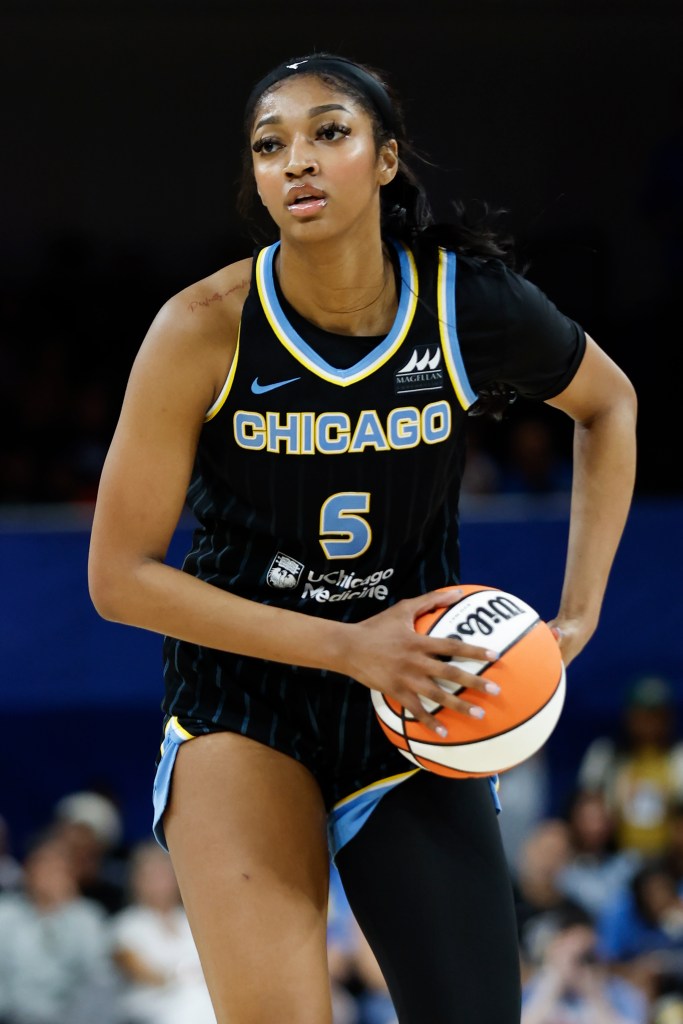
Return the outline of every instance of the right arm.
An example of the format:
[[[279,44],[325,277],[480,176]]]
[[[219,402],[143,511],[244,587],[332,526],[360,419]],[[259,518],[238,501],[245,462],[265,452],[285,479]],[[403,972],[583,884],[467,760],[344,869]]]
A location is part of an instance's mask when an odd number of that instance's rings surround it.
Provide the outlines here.
[[[422,709],[417,693],[464,712],[470,704],[445,694],[432,680],[438,655],[486,658],[483,649],[452,640],[419,636],[412,627],[416,616],[450,602],[441,594],[430,594],[400,603],[372,618],[373,628],[337,622],[250,601],[213,586],[165,563],[166,553],[183,508],[205,413],[221,388],[234,351],[242,302],[236,282],[245,274],[239,263],[226,271],[219,290],[233,296],[225,301],[205,302],[200,284],[172,298],[156,317],[134,363],[117,427],[101,476],[92,531],[89,564],[90,595],[97,610],[104,618],[168,635],[199,645],[279,662],[350,675],[369,687],[388,692],[433,729],[435,720]],[[480,690],[485,681],[438,661],[438,675]],[[226,349],[226,338],[232,338],[232,350]]]

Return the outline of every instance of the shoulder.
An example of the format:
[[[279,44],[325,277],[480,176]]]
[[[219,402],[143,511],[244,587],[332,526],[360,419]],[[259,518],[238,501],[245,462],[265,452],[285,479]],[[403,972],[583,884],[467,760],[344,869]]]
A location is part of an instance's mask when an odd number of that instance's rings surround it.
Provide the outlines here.
[[[464,302],[485,312],[487,317],[498,321],[501,327],[513,325],[521,319],[528,320],[543,315],[551,303],[546,295],[520,272],[505,264],[502,260],[493,258],[487,259],[457,255],[457,285],[459,306]]]
[[[252,259],[246,259],[227,266],[181,290],[165,302],[151,324],[136,359],[136,371],[153,386],[155,381],[163,380],[170,388],[176,385],[181,391],[196,390],[199,404],[208,407],[220,391],[235,353],[241,314],[251,283]]]
[[[525,397],[545,401],[561,392],[573,378],[582,360],[586,345],[585,335],[580,325],[562,313],[538,286],[498,259],[484,259],[459,256],[456,280],[456,317],[463,353],[473,384],[487,386],[493,381],[506,384]]]
[[[135,906],[129,906],[114,914],[109,922],[110,930],[115,939],[119,941],[133,940],[141,934],[147,935],[153,928],[152,914],[146,908]]]
[[[475,256],[462,253],[452,246],[438,246],[439,250],[450,255],[455,265],[455,282],[458,319],[463,322],[482,325],[487,332],[516,330],[521,326],[526,330],[535,326],[545,328],[550,318],[560,315],[547,295],[521,272],[496,256]],[[434,242],[428,244],[423,243],[416,246],[416,258],[424,265],[424,261],[436,256],[436,246]]]
[[[7,922],[22,916],[27,916],[30,911],[30,905],[22,893],[7,893],[0,894],[0,921]],[[0,934],[3,934],[4,929],[0,929]]]
[[[229,265],[201,280],[193,283],[170,298],[160,310],[155,321],[172,331],[188,335],[210,337],[216,334],[223,336],[236,334],[243,306],[250,288],[253,260],[249,258]]]

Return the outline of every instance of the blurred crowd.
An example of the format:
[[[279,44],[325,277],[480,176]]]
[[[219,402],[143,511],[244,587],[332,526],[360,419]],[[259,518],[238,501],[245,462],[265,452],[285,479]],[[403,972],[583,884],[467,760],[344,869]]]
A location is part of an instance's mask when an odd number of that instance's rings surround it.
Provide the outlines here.
[[[523,1024],[683,1024],[683,749],[673,688],[667,680],[654,675],[637,678],[627,694],[613,734],[594,737],[586,745],[564,811],[549,813],[550,772],[544,750],[501,777],[501,830],[515,893],[523,987]],[[0,827],[0,1024],[198,1024],[215,1021],[169,856],[150,838],[125,846],[122,811],[110,796],[84,790],[63,796],[21,855],[13,851],[9,824]],[[348,904],[339,876],[331,869],[327,946],[336,1024],[398,1024],[382,974]],[[481,965],[493,977],[496,965]]]

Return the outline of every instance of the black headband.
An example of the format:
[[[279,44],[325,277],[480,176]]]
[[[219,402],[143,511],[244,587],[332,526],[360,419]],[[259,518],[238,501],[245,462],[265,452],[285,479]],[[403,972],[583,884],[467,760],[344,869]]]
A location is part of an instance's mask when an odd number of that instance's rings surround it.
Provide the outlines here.
[[[297,74],[331,74],[346,81],[357,88],[370,102],[378,115],[383,127],[393,133],[396,129],[394,108],[388,93],[379,81],[359,66],[346,58],[331,56],[312,56],[298,59],[275,69],[257,83],[251,92],[245,110],[248,118],[261,96],[276,83]]]

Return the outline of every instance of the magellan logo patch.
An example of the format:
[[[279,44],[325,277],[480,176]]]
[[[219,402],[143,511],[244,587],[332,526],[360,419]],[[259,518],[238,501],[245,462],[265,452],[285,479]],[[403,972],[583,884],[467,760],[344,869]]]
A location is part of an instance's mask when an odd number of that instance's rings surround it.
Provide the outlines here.
[[[395,390],[396,394],[416,391],[443,389],[443,370],[441,366],[441,349],[437,346],[418,346],[413,351],[409,361],[395,374]]]
[[[304,567],[303,563],[279,551],[275,556],[268,571],[267,578],[267,582],[272,588],[287,590],[294,589],[299,582]]]

